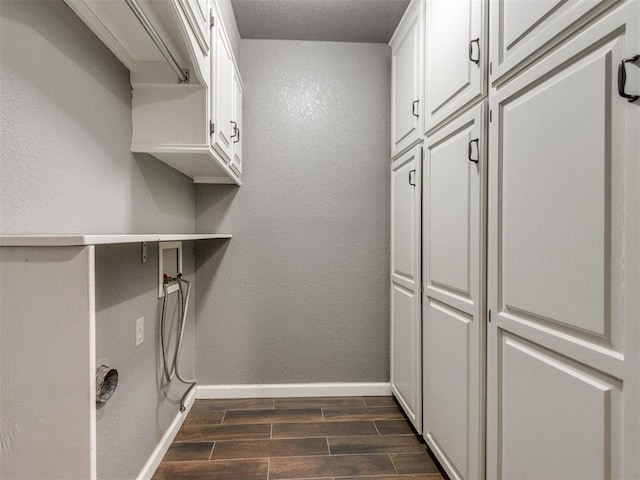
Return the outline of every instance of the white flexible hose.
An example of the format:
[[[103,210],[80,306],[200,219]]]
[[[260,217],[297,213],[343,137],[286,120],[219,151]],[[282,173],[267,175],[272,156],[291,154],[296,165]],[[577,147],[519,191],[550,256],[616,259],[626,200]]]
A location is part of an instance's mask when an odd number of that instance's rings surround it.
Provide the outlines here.
[[[168,286],[166,282],[164,285],[164,291],[161,318],[161,346],[163,361],[163,368],[166,380],[169,382],[175,377],[182,383],[189,385],[189,387],[182,396],[180,404],[180,411],[185,411],[185,400],[190,391],[197,385],[197,379],[186,379],[182,378],[179,368],[179,361],[186,322],[191,285],[190,282],[183,279],[180,273],[177,279],[178,285],[180,312],[180,317],[178,327],[178,335],[171,368],[167,365],[167,358],[166,351],[168,348],[165,339],[166,307],[168,295]],[[183,289],[183,283],[187,285],[186,298]]]

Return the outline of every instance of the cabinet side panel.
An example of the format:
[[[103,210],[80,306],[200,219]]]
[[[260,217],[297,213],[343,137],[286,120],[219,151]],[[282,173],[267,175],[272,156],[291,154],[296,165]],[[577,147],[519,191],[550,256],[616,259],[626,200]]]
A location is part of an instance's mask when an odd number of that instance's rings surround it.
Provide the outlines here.
[[[57,478],[74,479],[95,478],[94,441],[91,412],[93,400],[92,343],[93,247],[2,247],[0,251],[0,405],[1,458],[0,465],[0,478],[37,480]]]

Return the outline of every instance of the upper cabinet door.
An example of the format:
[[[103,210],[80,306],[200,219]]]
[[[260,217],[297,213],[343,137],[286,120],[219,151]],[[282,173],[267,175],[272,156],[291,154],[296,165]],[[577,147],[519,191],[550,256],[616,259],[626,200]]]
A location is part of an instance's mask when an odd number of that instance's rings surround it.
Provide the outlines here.
[[[486,0],[431,0],[427,2],[426,14],[425,117],[425,131],[431,132],[461,110],[486,94],[485,75],[487,62],[486,19]]]
[[[520,70],[541,56],[554,45],[578,29],[600,12],[615,5],[619,0],[492,0],[490,12],[490,31],[492,32],[490,50],[490,79],[492,86],[498,86]]]
[[[234,85],[234,67],[232,51],[224,30],[218,23],[216,27],[215,56],[212,60],[212,78],[214,87],[211,97],[213,104],[211,109],[213,126],[212,140],[214,149],[228,162],[232,159],[233,137],[235,133],[233,105]]]
[[[233,108],[234,116],[233,125],[235,130],[232,134],[233,142],[233,154],[230,165],[236,174],[240,175],[242,171],[242,135],[243,131],[242,116],[242,82],[240,77],[235,68],[233,77],[234,83]]]
[[[392,53],[392,157],[396,156],[412,145],[421,138],[422,82],[423,63],[422,46],[423,42],[424,6],[423,0],[414,0],[409,6],[390,42]]]

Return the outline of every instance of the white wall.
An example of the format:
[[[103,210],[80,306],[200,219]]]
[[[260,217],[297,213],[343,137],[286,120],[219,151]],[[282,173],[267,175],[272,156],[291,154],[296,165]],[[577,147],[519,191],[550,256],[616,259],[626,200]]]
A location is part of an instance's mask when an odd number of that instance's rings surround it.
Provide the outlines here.
[[[199,244],[196,251],[198,295],[197,306],[196,364],[200,382],[204,384],[389,381],[389,186],[390,50],[386,45],[313,42],[242,40],[240,65],[244,83],[244,167],[242,188],[199,185],[196,189],[197,228],[201,231],[231,231],[235,237],[226,245]]]
[[[192,232],[194,228],[194,204],[193,185],[188,178],[148,155],[134,155],[129,152],[131,137],[131,90],[128,71],[61,0],[22,1],[2,0],[0,4],[0,113],[1,117],[0,194],[0,233],[95,233]]]

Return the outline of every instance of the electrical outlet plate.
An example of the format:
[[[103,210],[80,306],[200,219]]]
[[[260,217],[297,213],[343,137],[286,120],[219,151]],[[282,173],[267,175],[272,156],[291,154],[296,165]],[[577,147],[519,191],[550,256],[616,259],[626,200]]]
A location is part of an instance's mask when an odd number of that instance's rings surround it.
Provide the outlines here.
[[[136,336],[136,347],[142,344],[144,340],[144,317],[141,317],[136,320],[136,326],[135,330]]]
[[[158,298],[162,298],[164,295],[164,287],[163,283],[165,274],[170,277],[176,277],[178,273],[183,273],[182,252],[182,242],[160,242],[158,256],[159,273]],[[167,290],[169,294],[178,290],[178,286],[175,282],[169,285]]]

